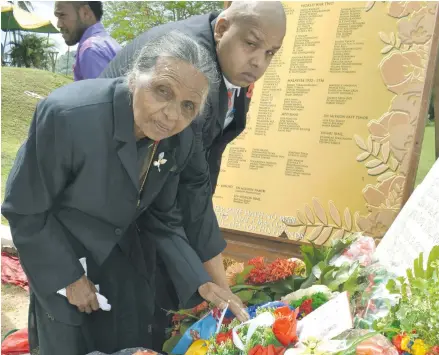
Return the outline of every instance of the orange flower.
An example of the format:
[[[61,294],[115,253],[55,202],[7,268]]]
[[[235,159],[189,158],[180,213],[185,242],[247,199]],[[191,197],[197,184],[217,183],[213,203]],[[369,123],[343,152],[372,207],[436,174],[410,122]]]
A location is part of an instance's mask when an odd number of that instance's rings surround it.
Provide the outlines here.
[[[286,349],[281,347],[274,347],[274,345],[270,345],[266,347],[264,347],[260,345],[256,345],[255,347],[250,350],[248,354],[251,355],[283,355]]]
[[[274,314],[276,318],[283,317],[288,317],[292,315],[292,312],[289,306],[278,307],[274,312]]]
[[[276,319],[272,327],[273,332],[277,339],[283,346],[287,346],[292,343],[298,341],[297,332],[297,317],[299,310],[298,308],[294,311],[290,311],[290,314],[287,316],[283,316]],[[284,312],[285,310],[281,311]]]

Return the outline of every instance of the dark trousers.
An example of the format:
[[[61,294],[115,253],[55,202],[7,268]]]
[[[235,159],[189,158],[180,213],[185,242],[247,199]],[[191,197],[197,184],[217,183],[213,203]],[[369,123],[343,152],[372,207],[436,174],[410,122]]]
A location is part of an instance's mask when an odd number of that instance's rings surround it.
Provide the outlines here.
[[[178,310],[179,301],[175,289],[163,263],[158,260],[156,272],[156,306],[154,315],[153,336],[152,334],[153,344],[152,350],[163,353],[163,345],[169,336],[167,330],[172,327],[172,314],[167,315],[168,311],[174,311]]]
[[[31,294],[31,300],[29,310],[29,341],[32,354],[47,355],[84,355],[94,351],[99,351],[110,354],[123,349],[141,347],[152,348],[152,331],[154,304],[153,291],[146,278],[138,270],[130,259],[123,253],[119,247],[116,247],[102,267],[96,268],[91,261],[87,263],[90,279],[96,284],[100,284],[100,291],[108,300],[112,307],[111,312],[99,310],[89,315],[85,315],[85,320],[79,327],[60,322],[48,313],[41,305],[35,295]]]

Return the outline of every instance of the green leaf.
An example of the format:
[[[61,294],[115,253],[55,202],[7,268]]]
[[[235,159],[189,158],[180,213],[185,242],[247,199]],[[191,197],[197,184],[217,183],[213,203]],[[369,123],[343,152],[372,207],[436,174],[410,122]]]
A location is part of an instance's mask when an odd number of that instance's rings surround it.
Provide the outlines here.
[[[354,293],[361,288],[361,285],[358,284],[358,280],[360,273],[360,267],[358,266],[355,270],[350,276],[343,286],[343,291],[346,291],[352,294]]]
[[[317,279],[313,273],[311,273],[307,279],[301,284],[300,289],[305,289],[310,287],[316,283]]]
[[[270,296],[264,292],[260,291],[261,292],[257,292],[249,302],[249,304],[255,305],[264,303],[271,302],[272,300]]]
[[[167,353],[171,355],[172,355],[172,351],[182,337],[182,335],[180,335],[172,337],[166,341],[165,342],[163,346],[163,352]]]
[[[329,248],[329,251],[325,259],[329,264],[329,262],[333,257],[339,254],[349,246],[353,241],[350,240],[348,241],[343,238],[344,239],[340,239],[336,240],[331,248]]]
[[[413,267],[415,277],[418,278],[423,278],[425,274],[424,268],[423,257],[423,253],[421,252],[419,256],[414,262],[414,269]]]
[[[183,334],[196,322],[182,322],[180,326],[180,329],[179,330],[181,334]]]
[[[391,279],[387,282],[387,283],[386,287],[388,291],[392,294],[399,294],[400,292],[400,288],[398,284],[397,284],[395,280]]]
[[[432,267],[432,263],[436,261],[439,261],[439,245],[435,246],[434,246],[430,252],[427,264],[427,267],[426,278],[429,279],[433,276],[434,268]]]
[[[243,271],[236,276],[236,283],[239,284],[244,284],[246,279],[246,278],[251,271],[254,267],[253,265],[249,265],[245,267]]]
[[[237,295],[241,300],[243,303],[247,302],[251,300],[254,294],[254,291],[246,290],[248,291],[241,291],[236,293],[236,297]]]
[[[263,290],[267,288],[265,285],[261,286],[245,285],[235,285],[231,287],[230,288],[233,293],[235,293],[242,290],[257,290],[255,291]]]

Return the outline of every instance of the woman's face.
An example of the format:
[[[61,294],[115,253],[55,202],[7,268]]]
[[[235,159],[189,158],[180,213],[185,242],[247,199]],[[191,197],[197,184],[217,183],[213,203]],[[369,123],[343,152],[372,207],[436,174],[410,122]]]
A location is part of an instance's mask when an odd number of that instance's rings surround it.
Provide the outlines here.
[[[208,89],[208,82],[205,76],[188,63],[172,57],[160,57],[157,62],[154,70],[151,75],[140,76],[133,86],[133,105],[136,139],[147,137],[156,141],[162,140],[179,133],[187,127],[199,113],[202,102]]]

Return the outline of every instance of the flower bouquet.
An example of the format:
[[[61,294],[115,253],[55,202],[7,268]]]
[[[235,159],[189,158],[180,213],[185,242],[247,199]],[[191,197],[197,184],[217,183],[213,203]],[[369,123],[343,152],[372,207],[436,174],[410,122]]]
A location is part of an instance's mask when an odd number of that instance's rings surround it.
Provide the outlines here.
[[[317,248],[314,244],[301,246],[302,261],[298,259],[279,259],[269,264],[262,258],[255,258],[244,264],[234,263],[227,268],[227,275],[231,289],[245,304],[251,317],[250,324],[240,324],[229,311],[224,312],[205,303],[191,310],[174,311],[172,337],[166,342],[163,350],[171,354],[254,354],[281,354],[294,348],[296,352],[303,348],[309,349],[308,344],[312,348],[316,342],[320,345],[310,353],[319,353],[332,347],[326,342],[307,340],[297,342],[296,325],[340,293],[352,295],[358,294],[362,289],[360,285],[366,284],[367,278],[362,271],[370,264],[375,245],[372,239],[356,233],[333,242],[330,248]],[[263,326],[254,326],[262,322]]]
[[[391,307],[386,316],[375,320],[372,325],[375,330],[382,333],[391,339],[400,354],[425,355],[439,355],[439,246],[434,246],[430,253],[424,270],[424,261],[422,252],[414,262],[413,269],[407,270],[407,277],[399,277],[388,281],[387,288],[390,294],[397,297],[398,302]]]

